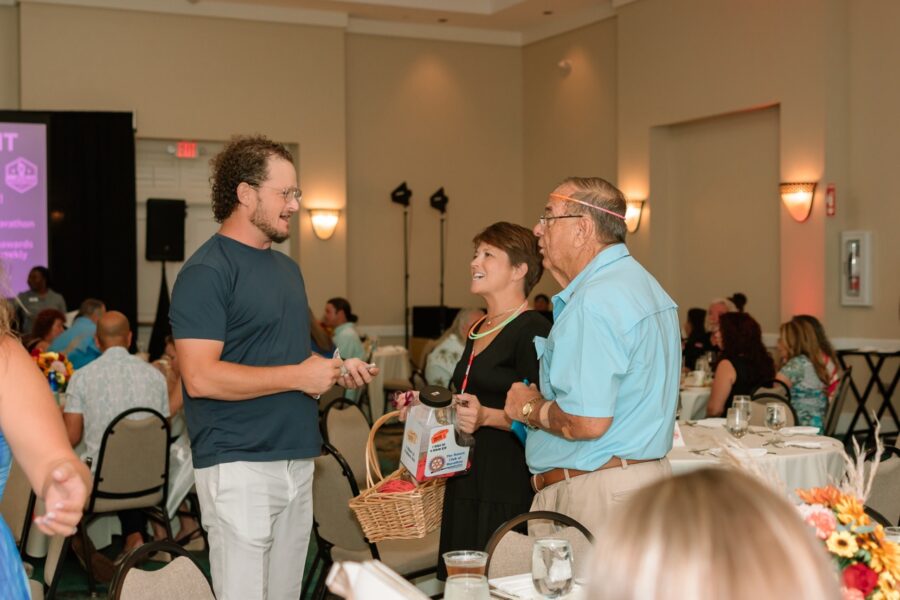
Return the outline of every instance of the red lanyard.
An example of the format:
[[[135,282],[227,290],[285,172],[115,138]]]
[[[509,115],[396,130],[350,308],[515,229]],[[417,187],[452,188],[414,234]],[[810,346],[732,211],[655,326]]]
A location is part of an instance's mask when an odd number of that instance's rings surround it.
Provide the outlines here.
[[[472,349],[466,368],[460,392],[460,394],[464,394],[467,387],[471,366],[472,366],[475,354],[474,341],[473,342]]]

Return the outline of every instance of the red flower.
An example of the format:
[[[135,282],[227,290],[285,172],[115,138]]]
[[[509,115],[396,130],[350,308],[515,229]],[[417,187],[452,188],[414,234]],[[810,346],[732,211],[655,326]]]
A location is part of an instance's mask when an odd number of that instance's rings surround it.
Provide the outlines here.
[[[848,588],[859,589],[864,597],[868,597],[878,583],[878,575],[869,567],[861,563],[857,563],[846,568],[843,572],[843,585]]]

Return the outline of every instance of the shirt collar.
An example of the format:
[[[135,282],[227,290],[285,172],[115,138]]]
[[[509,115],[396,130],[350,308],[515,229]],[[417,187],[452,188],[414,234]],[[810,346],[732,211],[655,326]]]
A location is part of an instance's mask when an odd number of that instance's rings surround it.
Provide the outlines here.
[[[625,243],[616,243],[601,250],[578,274],[567,286],[552,298],[554,319],[557,319],[562,311],[581,284],[593,275],[612,263],[631,255]]]
[[[106,349],[103,353],[104,356],[108,356],[115,359],[121,359],[125,357],[129,356],[128,349],[122,346],[116,346]]]
[[[335,327],[334,332],[336,334],[345,330],[354,328],[353,327],[353,323],[351,322],[347,322],[342,324]]]

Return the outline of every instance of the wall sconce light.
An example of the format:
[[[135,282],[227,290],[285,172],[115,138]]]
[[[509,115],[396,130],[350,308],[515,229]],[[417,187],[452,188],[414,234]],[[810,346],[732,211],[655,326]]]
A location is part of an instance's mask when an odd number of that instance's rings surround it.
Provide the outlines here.
[[[645,200],[627,200],[626,205],[625,222],[628,233],[635,233],[639,227]]]
[[[331,238],[335,230],[339,220],[340,211],[332,209],[308,209],[313,230],[316,237],[322,240],[327,240]]]
[[[783,202],[786,208],[793,219],[798,222],[804,222],[810,216],[816,186],[817,182],[791,182],[780,184],[780,194]]]

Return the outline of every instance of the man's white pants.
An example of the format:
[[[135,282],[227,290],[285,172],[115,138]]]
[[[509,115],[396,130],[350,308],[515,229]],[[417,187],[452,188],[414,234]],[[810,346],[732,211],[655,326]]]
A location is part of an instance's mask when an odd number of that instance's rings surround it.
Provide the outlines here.
[[[314,459],[265,462],[233,462],[195,470],[196,486],[202,513],[202,525],[208,532],[210,566],[214,590],[218,600],[295,600],[300,597],[305,562],[312,525],[312,482],[314,470]]]

